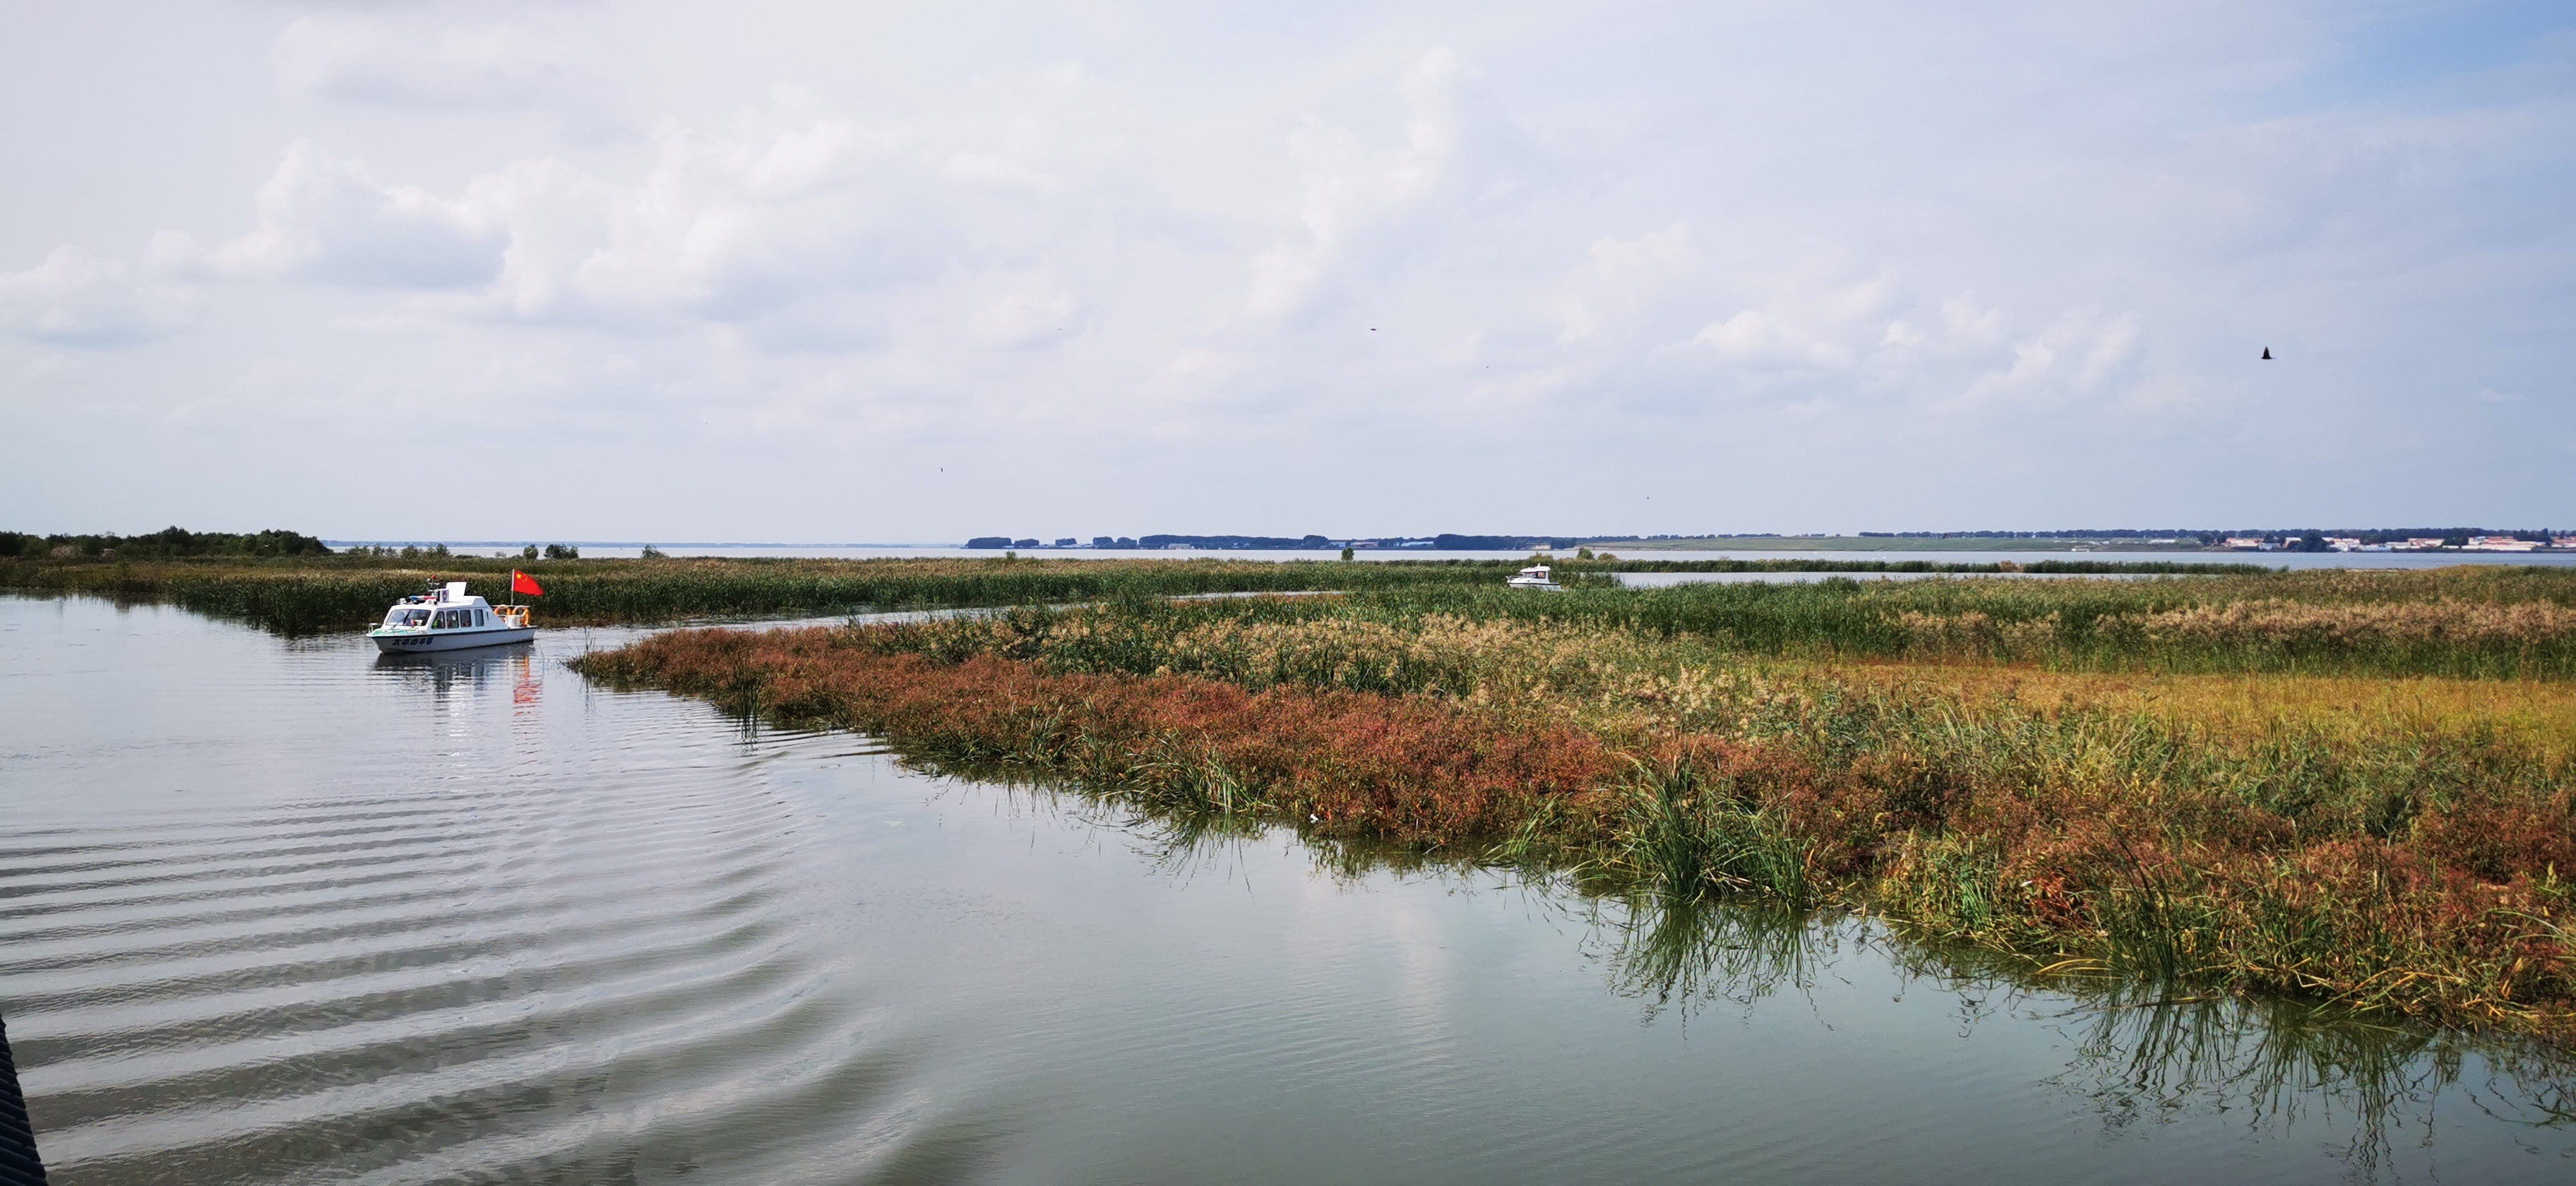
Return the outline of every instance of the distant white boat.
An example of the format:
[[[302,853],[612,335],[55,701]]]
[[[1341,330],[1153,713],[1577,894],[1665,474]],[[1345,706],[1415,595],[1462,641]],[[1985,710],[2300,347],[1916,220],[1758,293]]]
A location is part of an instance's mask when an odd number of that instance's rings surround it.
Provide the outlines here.
[[[1541,565],[1524,568],[1516,575],[1506,580],[1510,588],[1546,591],[1562,591],[1562,586],[1552,580],[1550,566]]]
[[[466,595],[467,582],[432,583],[429,592],[409,597],[391,606],[382,624],[368,634],[384,653],[410,653],[455,650],[532,641],[534,634],[527,606],[491,606],[484,597]]]

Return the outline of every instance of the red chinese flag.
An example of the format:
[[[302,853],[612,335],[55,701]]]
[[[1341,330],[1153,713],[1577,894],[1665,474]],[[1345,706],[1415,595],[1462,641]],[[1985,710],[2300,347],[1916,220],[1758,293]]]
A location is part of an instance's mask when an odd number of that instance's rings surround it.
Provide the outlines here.
[[[544,590],[534,578],[517,570],[513,570],[511,576],[511,592],[540,596],[544,595]]]

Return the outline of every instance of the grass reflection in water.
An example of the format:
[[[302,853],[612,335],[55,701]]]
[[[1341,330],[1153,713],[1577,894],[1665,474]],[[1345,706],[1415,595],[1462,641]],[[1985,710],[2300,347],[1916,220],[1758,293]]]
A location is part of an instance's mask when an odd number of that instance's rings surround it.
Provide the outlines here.
[[[2213,995],[2141,980],[2040,975],[2019,957],[1958,945],[1914,940],[1869,917],[1778,910],[1716,900],[1640,896],[1587,902],[1595,929],[1592,946],[1608,963],[1616,990],[1644,1001],[1648,1016],[1729,1002],[1744,1007],[1782,993],[1806,993],[1849,947],[1875,947],[1910,981],[1956,997],[1967,1028],[2011,1011],[2061,1028],[2073,1042],[2073,1058],[2045,1084],[2085,1100],[2108,1132],[2167,1121],[2192,1110],[2242,1114],[2247,1125],[2283,1131],[2308,1120],[2346,1136],[2339,1153],[2358,1180],[2378,1180],[2390,1170],[2395,1142],[2411,1131],[2431,1138],[2439,1098],[2455,1089],[2486,1116],[2539,1131],[2576,1125],[2576,1057],[2528,1039],[2377,1019],[2335,1006],[2273,996]]]
[[[1713,1009],[1752,1011],[1814,998],[1821,979],[1865,952],[1893,969],[1904,982],[1954,999],[1964,1031],[2011,1017],[2060,1029],[2072,1052],[2063,1069],[2037,1084],[2080,1100],[2108,1134],[2163,1123],[2193,1112],[2237,1115],[2250,1130],[2334,1133],[2329,1148],[2359,1181],[2389,1178],[2398,1141],[2431,1138],[2440,1105],[2464,1098],[2487,1117],[2538,1131],[2576,1125],[2576,1057],[2524,1037],[2405,1022],[2281,996],[2220,994],[2134,977],[2046,972],[2024,956],[1907,931],[1876,917],[1839,910],[1800,910],[1757,899],[1609,892],[1573,873],[1447,856],[1365,839],[1307,835],[1298,838],[1320,871],[1356,889],[1373,877],[1433,878],[1460,892],[1516,894],[1568,921],[1578,949],[1603,968],[1607,991],[1640,1002],[1641,1021],[1682,1021]],[[1028,810],[1065,813],[1118,836],[1173,877],[1226,876],[1247,844],[1276,842],[1290,832],[1246,814],[1172,807],[1029,777],[1027,770],[1007,763],[921,764],[989,790],[997,784]]]

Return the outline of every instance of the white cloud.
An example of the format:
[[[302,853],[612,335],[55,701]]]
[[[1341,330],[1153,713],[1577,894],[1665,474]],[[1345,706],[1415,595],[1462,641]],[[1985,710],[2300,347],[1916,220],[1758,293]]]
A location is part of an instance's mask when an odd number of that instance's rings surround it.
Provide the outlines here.
[[[1001,187],[1022,189],[1038,193],[1060,192],[1063,184],[1056,178],[1000,156],[961,152],[950,157],[946,169],[948,175],[958,180]]]
[[[1874,342],[1887,340],[1890,332],[1880,319],[1891,298],[1891,283],[1881,277],[1819,292],[1788,292],[1763,309],[1745,309],[1701,329],[1692,341],[1707,346],[1728,361],[1754,368],[1805,368],[1844,371],[1857,365]]]
[[[1630,320],[1668,296],[1670,288],[1690,277],[1701,257],[1687,219],[1680,219],[1661,229],[1629,239],[1605,236],[1594,241],[1585,253],[1588,266],[1574,281],[1571,293],[1561,299],[1559,308],[1563,327],[1556,341],[1564,345],[1592,337],[1607,319]]]
[[[0,274],[0,329],[42,343],[88,347],[124,346],[163,338],[193,324],[200,315],[201,299],[187,287],[148,277],[120,261],[103,260],[82,248],[68,245],[54,249],[41,264],[25,270]]]
[[[1396,88],[1409,110],[1402,148],[1373,150],[1357,134],[1308,115],[1288,138],[1289,153],[1298,166],[1302,192],[1299,214],[1303,234],[1255,255],[1249,307],[1254,314],[1290,314],[1304,307],[1357,235],[1370,224],[1418,207],[1439,184],[1460,144],[1456,91],[1463,69],[1455,52],[1442,46],[1426,53],[1405,70]]]
[[[263,276],[357,287],[465,294],[474,299],[445,309],[541,320],[750,319],[812,293],[927,268],[917,253],[939,239],[916,226],[897,229],[908,215],[937,215],[936,203],[919,200],[918,176],[886,176],[872,168],[889,163],[889,145],[845,121],[824,120],[793,127],[744,127],[725,134],[667,130],[650,173],[624,186],[551,157],[515,162],[474,178],[454,198],[377,178],[363,160],[339,157],[310,141],[295,142],[256,198],[258,227],[208,252],[195,252],[186,236],[164,236],[155,251],[179,264],[235,276]]]
[[[1972,292],[1959,292],[1929,307],[1905,297],[1901,286],[1883,274],[1866,282],[1813,288],[1790,284],[1766,307],[1742,310],[1702,328],[1691,340],[1756,384],[1775,385],[1820,409],[1833,403],[1912,404],[1934,414],[1957,414],[2006,404],[2113,398],[2139,350],[2144,331],[2138,316],[2079,307],[2057,314],[2036,332],[2013,335],[2014,318],[2003,309],[1983,305]],[[2122,405],[2134,411],[2177,405],[2169,383],[2148,396],[2124,398]]]
[[[407,20],[390,22],[378,17],[304,17],[288,24],[275,42],[272,61],[280,84],[291,95],[349,103],[431,109],[523,106],[567,99],[576,93],[575,73],[555,38],[524,24],[507,23],[480,27],[438,27]]]
[[[2001,401],[2035,401],[2098,395],[2135,353],[2141,333],[2134,315],[2104,315],[2091,310],[2075,310],[2061,316],[2039,334],[2013,344],[2010,365],[1979,374],[1950,406],[1957,408],[1971,408]]]
[[[951,215],[935,197],[943,182],[910,153],[900,133],[830,118],[781,125],[773,118],[749,119],[726,133],[666,130],[652,171],[632,185],[595,177],[556,161],[524,162],[471,183],[466,201],[509,230],[508,260],[493,290],[504,308],[517,316],[581,320],[683,317],[738,324],[780,313],[805,300],[841,297],[928,275],[956,248]]]
[[[1172,219],[1151,194],[1122,194],[1123,178],[1089,179],[1086,192],[1068,195],[1069,178],[1119,155],[1087,97],[1095,88],[1079,70],[1054,68],[981,90],[988,105],[919,121],[866,120],[831,108],[810,94],[785,86],[720,129],[666,126],[642,175],[621,181],[552,157],[516,160],[469,179],[453,197],[378,178],[366,163],[299,140],[258,195],[259,226],[207,253],[183,235],[165,235],[154,250],[181,268],[415,292],[419,311],[433,315],[662,331],[688,322],[738,329],[750,345],[794,352],[875,349],[900,320],[890,294],[907,290],[906,308],[954,307],[954,344],[1014,348],[1060,339],[1084,304],[1046,270],[1047,258],[1076,251],[1102,216],[1149,226]]]
[[[280,165],[255,196],[258,228],[223,245],[210,256],[213,266],[228,273],[283,276],[357,287],[410,288],[457,288],[486,282],[500,270],[506,235],[487,210],[470,202],[445,200],[419,187],[379,183],[362,159],[336,157],[310,140],[299,140],[288,148]]]
[[[1927,328],[1919,328],[1903,317],[1889,322],[1881,340],[1884,346],[1952,356],[1990,351],[2002,344],[2007,333],[2008,318],[2000,309],[1981,306],[1973,293],[1963,292],[1942,300],[1936,320],[1927,320]]]
[[[1702,329],[1693,341],[1707,345],[1732,362],[1756,365],[1808,366],[1829,369],[1845,369],[1857,362],[1853,349],[1835,339],[1834,326],[1808,327],[1772,311],[1744,310]]]
[[[1043,274],[1012,278],[997,297],[975,313],[972,326],[978,339],[988,345],[1011,348],[1037,347],[1054,344],[1080,329],[1081,308],[1078,300]]]
[[[1700,256],[1688,219],[1678,219],[1666,227],[1628,240],[1606,237],[1596,240],[1586,253],[1594,273],[1607,284],[1631,288],[1688,271]]]
[[[1135,133],[1084,69],[1060,66],[979,82],[958,108],[890,120],[839,109],[808,90],[783,87],[721,128],[664,127],[642,175],[621,181],[549,156],[515,161],[470,179],[454,197],[378,178],[365,163],[298,141],[258,196],[259,228],[201,257],[226,271],[416,292],[429,315],[587,325],[660,333],[691,323],[720,329],[745,348],[794,354],[902,350],[911,369],[972,350],[1019,350],[1062,343],[1149,303],[1130,255],[1087,248],[1106,231],[1187,227],[1164,194],[1132,185]],[[1890,270],[1836,280],[1822,259],[1780,258],[1744,226],[1713,257],[1685,216],[1636,236],[1594,236],[1552,298],[1556,330],[1535,340],[1510,329],[1509,287],[1459,295],[1502,325],[1457,324],[1447,341],[1477,341],[1475,368],[1483,400],[1538,411],[1614,382],[1652,356],[1689,305],[1725,288],[1768,295],[1689,334],[1689,344],[1757,385],[1842,374],[1847,392],[1783,391],[1822,406],[1860,395],[1971,407],[2046,390],[2098,389],[2136,350],[2137,317],[2057,319],[2046,332],[2011,341],[2009,315],[1963,290],[1927,306],[1907,295]],[[1424,252],[1466,227],[1420,216],[1458,207],[1462,185],[1494,190],[1493,162],[1465,163],[1459,55],[1434,48],[1397,76],[1400,146],[1374,150],[1360,132],[1305,116],[1285,138],[1297,190],[1295,234],[1249,254],[1254,314],[1310,313],[1327,285],[1367,283],[1372,306],[1388,301],[1389,261]],[[1138,382],[1214,373],[1153,360],[1229,357],[1231,382],[1264,372],[1240,361],[1295,350],[1300,336],[1329,330],[1305,316],[1228,327],[1223,315],[1161,330],[1127,359]],[[1256,206],[1213,213],[1248,229],[1263,221]],[[1534,359],[1525,350],[1549,339],[1566,357]],[[171,239],[155,253],[185,258],[189,244]],[[1108,304],[1072,294],[1099,288]],[[1192,331],[1222,336],[1194,346]]]
[[[89,368],[81,360],[60,354],[47,354],[31,360],[22,368],[22,374],[32,381],[48,382],[77,376]]]

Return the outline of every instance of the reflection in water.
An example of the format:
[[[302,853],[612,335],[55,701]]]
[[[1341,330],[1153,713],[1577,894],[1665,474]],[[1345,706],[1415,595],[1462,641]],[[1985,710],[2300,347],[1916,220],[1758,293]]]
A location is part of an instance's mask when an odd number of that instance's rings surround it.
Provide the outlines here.
[[[2447,1089],[2463,1085],[2489,1116],[2537,1129],[2563,1126],[2575,1119],[2576,1062],[2542,1048],[2418,1026],[2386,1024],[2340,1010],[2291,1000],[2161,995],[2132,999],[2136,989],[2107,988],[2067,1014],[2082,1037],[2076,1058],[2056,1084],[2091,1099],[2108,1127],[2122,1128],[2190,1107],[2238,1110],[2285,1126],[2315,1111],[2349,1117],[2351,1137],[2344,1156],[2363,1177],[2377,1177],[2392,1161],[2392,1140],[2409,1128],[2430,1137],[2437,1119],[2434,1100]],[[2472,1070],[2484,1077],[2472,1086],[2461,1081]]]
[[[2340,1158],[2362,1181],[2390,1177],[2394,1139],[2411,1130],[2432,1138],[2437,1098],[2456,1087],[2486,1116],[2535,1131],[2576,1126],[2576,1058],[2524,1040],[2400,1023],[2296,1000],[2207,995],[2130,981],[2032,975],[2025,964],[1993,952],[1912,942],[1873,918],[1723,901],[1586,895],[1570,877],[1488,867],[1399,847],[1311,837],[1298,839],[1321,873],[1347,885],[1386,875],[1445,881],[1457,892],[1513,892],[1573,923],[1584,951],[1606,969],[1613,992],[1643,1002],[1642,1020],[1695,1013],[1721,1003],[1748,1011],[1778,995],[1808,996],[1835,962],[1856,949],[1874,949],[1909,982],[1954,997],[1963,1030],[2011,1011],[2054,1025],[2073,1041],[2073,1057],[2043,1084],[2083,1099],[2108,1133],[2169,1121],[2189,1111],[2234,1115],[2281,1132],[2309,1119],[2349,1136]],[[962,790],[1001,791],[1024,809],[1125,836],[1135,852],[1174,878],[1223,877],[1240,861],[1245,843],[1283,838],[1280,827],[1221,812],[1160,812],[1031,781],[1006,766],[945,770]]]
[[[484,691],[504,679],[511,681],[514,705],[527,706],[537,703],[543,682],[532,642],[462,651],[402,654],[382,653],[375,658],[374,672],[411,691],[425,691],[442,700],[457,694]]]
[[[1760,904],[1724,905],[1700,901],[1665,901],[1651,894],[1634,898],[1597,899],[1589,904],[1594,935],[1608,937],[1589,946],[1609,965],[1616,990],[1644,1000],[1649,1019],[1673,1008],[1685,1012],[1721,999],[1747,1007],[1784,989],[1801,991],[1811,987],[1816,968],[1831,959],[1844,935],[1837,927],[1818,925],[1808,912]]]
[[[2015,1004],[2047,1002],[2037,1014],[2061,1025],[2076,1041],[2074,1058],[2049,1084],[2088,1100],[2107,1130],[2119,1131],[2195,1109],[2247,1115],[2249,1122],[2285,1129],[2304,1118],[2342,1119],[2350,1137],[2342,1156],[2358,1178],[2377,1180],[2390,1166],[2396,1134],[2411,1129],[2432,1137],[2438,1095],[2458,1086],[2489,1117],[2536,1130],[2576,1126],[2576,1058],[2529,1042],[2387,1021],[2292,999],[2201,995],[2142,983],[2014,975],[2012,967],[1982,952],[1954,952],[1903,942],[1881,924],[1865,919],[1820,920],[1801,912],[1650,896],[1594,902],[1595,943],[1619,992],[1645,1000],[1647,1015],[1727,1001],[1747,1007],[1782,990],[1804,991],[1845,942],[1884,947],[1907,976],[1956,996],[1969,1026]]]

